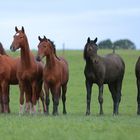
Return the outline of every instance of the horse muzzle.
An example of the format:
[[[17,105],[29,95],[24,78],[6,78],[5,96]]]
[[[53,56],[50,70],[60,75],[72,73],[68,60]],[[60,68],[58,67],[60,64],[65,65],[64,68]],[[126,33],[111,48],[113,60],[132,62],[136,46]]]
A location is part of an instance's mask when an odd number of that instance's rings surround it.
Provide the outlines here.
[[[40,56],[36,56],[36,60],[39,61],[41,61],[41,57]]]
[[[11,44],[10,49],[13,53],[14,52],[17,50],[15,49],[14,48]]]

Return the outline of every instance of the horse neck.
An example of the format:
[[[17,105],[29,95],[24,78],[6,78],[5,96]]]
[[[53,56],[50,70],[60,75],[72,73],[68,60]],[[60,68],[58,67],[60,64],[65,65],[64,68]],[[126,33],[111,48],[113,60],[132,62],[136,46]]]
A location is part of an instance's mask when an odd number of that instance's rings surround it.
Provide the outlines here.
[[[92,66],[93,68],[97,67],[95,60],[96,61],[97,61],[101,59],[101,58],[98,54],[94,54],[90,56],[86,61],[87,66],[91,68]]]
[[[3,55],[7,55],[8,54],[4,51],[6,50],[3,50]]]
[[[7,55],[1,43],[0,45],[0,54],[5,55]]]
[[[28,42],[27,38],[24,44],[21,48],[21,63],[23,67],[27,67],[31,66],[31,64],[30,51]]]
[[[52,54],[46,55],[46,64],[47,68],[51,69],[53,69],[51,68],[55,66],[56,58],[54,53],[50,53]]]

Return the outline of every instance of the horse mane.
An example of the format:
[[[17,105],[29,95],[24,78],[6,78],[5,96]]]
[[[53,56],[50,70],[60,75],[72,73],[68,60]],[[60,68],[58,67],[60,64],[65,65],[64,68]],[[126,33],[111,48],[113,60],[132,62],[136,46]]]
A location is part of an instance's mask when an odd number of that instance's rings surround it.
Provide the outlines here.
[[[3,47],[2,43],[0,41],[0,54],[5,55],[7,55],[5,49]]]
[[[54,43],[54,42],[49,39],[47,39],[51,44],[53,48],[54,52],[55,55],[58,60],[59,60],[61,59],[57,56],[56,51],[56,47]],[[45,40],[46,40],[46,39],[45,38]]]
[[[87,43],[84,48],[84,50],[83,57],[85,61],[87,58],[87,53],[86,55],[87,51],[86,53],[87,49]]]
[[[54,50],[55,56],[56,54],[56,47],[54,43],[54,42],[49,39],[48,40],[51,44]]]

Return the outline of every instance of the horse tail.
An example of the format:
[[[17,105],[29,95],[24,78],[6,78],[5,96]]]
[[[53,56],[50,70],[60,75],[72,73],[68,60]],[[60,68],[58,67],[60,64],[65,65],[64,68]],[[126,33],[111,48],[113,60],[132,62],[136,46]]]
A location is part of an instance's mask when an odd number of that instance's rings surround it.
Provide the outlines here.
[[[115,45],[112,46],[113,52],[114,55],[115,53],[115,49],[116,49]]]

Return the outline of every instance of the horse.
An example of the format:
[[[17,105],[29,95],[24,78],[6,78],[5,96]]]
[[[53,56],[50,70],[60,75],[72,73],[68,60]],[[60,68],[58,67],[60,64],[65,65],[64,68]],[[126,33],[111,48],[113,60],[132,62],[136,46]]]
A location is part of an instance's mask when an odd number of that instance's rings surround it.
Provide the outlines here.
[[[93,39],[95,40],[90,40],[90,37],[88,37],[87,41],[84,48],[83,55],[84,59],[86,62],[84,72],[85,78],[85,82],[87,94],[87,100],[86,115],[90,115],[90,108],[91,96],[92,86],[94,83],[98,85],[99,90],[98,101],[100,105],[100,110],[99,114],[102,115],[103,113],[103,86],[104,84],[108,84],[109,89],[112,95],[113,103],[113,113],[114,115],[118,115],[118,112],[119,104],[121,100],[121,95],[122,83],[124,75],[125,69],[125,64],[122,58],[118,55],[114,53],[106,55],[105,57],[102,57],[97,54],[98,47],[96,43],[97,42],[97,38]]]
[[[16,65],[19,60],[17,57],[16,59],[6,54],[6,52],[3,47],[2,43],[0,43],[0,67],[1,65],[0,70],[0,96],[1,108],[0,112],[3,113],[10,113],[10,109],[9,104],[10,100],[9,95],[9,91],[10,85],[14,85],[18,84],[18,81],[16,75]]]
[[[23,112],[24,94],[25,91],[26,103],[26,111],[30,112],[30,113],[36,113],[36,103],[39,98],[40,97],[41,97],[42,92],[43,74],[43,67],[44,67],[42,62],[38,62],[36,61],[34,56],[30,50],[29,46],[28,39],[25,33],[25,31],[23,25],[21,30],[19,30],[16,26],[15,29],[16,33],[15,33],[13,41],[10,48],[11,50],[11,51],[15,52],[16,50],[20,49],[20,60],[18,64],[17,65],[17,77],[19,82],[20,96],[20,111],[21,115]],[[45,111],[45,107],[43,102],[44,113]],[[31,112],[31,108],[33,107],[33,111]]]
[[[3,112],[4,110],[2,100],[2,92],[0,88],[0,112]],[[5,51],[1,42],[0,43],[0,54],[3,55],[7,55]]]
[[[137,114],[140,115],[140,57],[139,57],[136,63],[135,68],[135,72],[137,87]]]
[[[38,38],[40,42],[39,41],[38,47],[38,51],[36,59],[39,61],[43,59],[43,57],[46,57],[46,65],[45,65],[43,73],[44,87],[46,95],[46,110],[47,108],[46,114],[49,114],[49,105],[50,101],[49,96],[49,91],[51,91],[53,103],[53,110],[52,114],[54,115],[58,115],[58,111],[59,99],[61,95],[61,91],[62,89],[62,94],[63,110],[63,114],[66,114],[66,108],[65,104],[66,100],[67,84],[69,79],[69,74],[68,65],[67,61],[63,58],[56,55],[56,49],[54,43],[49,39],[47,39],[44,35],[44,38],[42,38],[39,36]]]

